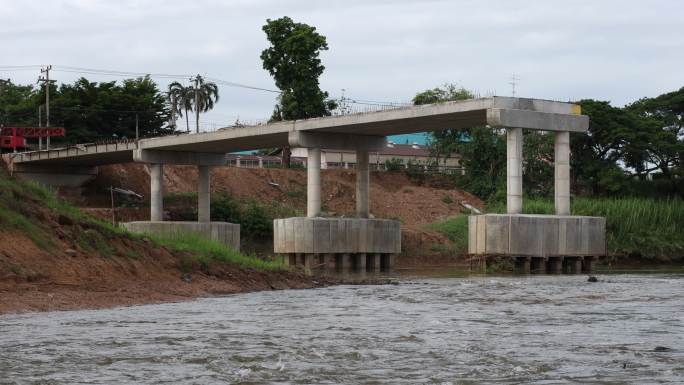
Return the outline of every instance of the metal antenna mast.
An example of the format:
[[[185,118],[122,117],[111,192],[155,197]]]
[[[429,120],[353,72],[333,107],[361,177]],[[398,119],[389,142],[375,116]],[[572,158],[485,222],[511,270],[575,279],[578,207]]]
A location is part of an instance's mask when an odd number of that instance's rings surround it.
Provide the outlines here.
[[[520,79],[516,74],[512,74],[510,80],[509,84],[512,86],[512,96],[515,97],[516,95],[516,85],[519,83],[517,83]]]

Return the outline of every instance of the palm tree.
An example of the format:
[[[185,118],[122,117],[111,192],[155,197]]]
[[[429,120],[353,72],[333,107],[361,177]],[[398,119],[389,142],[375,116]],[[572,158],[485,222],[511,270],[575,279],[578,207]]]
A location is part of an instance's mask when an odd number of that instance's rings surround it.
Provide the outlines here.
[[[214,105],[219,99],[218,86],[212,82],[205,82],[204,78],[199,75],[198,74],[194,80],[194,86],[191,86],[190,89],[193,95],[192,96],[194,103],[194,110],[196,114],[196,133],[199,133],[199,116],[200,112],[206,112],[212,109]]]
[[[183,115],[183,111],[185,112],[186,122],[186,131],[189,132],[189,116],[188,111],[192,111],[194,94],[193,88],[184,86],[175,80],[168,86],[168,96],[172,111],[174,117],[176,113],[182,117]],[[173,124],[174,128],[176,128],[175,117]]]

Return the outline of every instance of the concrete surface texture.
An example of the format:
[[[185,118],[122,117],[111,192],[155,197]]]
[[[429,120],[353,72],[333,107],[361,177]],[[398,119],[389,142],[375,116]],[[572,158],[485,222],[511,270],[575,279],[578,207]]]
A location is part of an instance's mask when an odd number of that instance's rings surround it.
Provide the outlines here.
[[[163,164],[149,164],[150,174],[150,220],[154,222],[163,220],[163,188],[164,184],[163,179]]]
[[[199,235],[212,240],[220,242],[236,250],[240,250],[240,225],[226,222],[188,222],[158,221],[141,221],[137,222],[129,222],[120,224],[125,228],[131,232],[170,236],[177,234],[184,234],[191,233]]]
[[[469,254],[476,254],[547,257],[548,256],[606,256],[605,218],[601,217],[554,215],[502,214],[486,214],[469,217]]]
[[[337,254],[344,253],[379,253],[392,254],[401,252],[401,225],[399,221],[383,219],[351,218],[314,218],[295,217],[274,220],[274,252],[283,254],[298,253],[320,254],[329,253]]]
[[[198,166],[198,222],[210,222],[210,166]]]
[[[554,173],[554,196],[555,210],[557,215],[570,215],[571,212],[570,207],[570,132],[557,132],[555,135]]]
[[[369,155],[367,150],[363,149],[358,149],[356,155],[357,155],[356,174],[356,215],[360,218],[368,218],[370,214],[369,211],[369,199],[370,201],[369,181],[370,177],[369,172]]]
[[[522,170],[523,132],[522,128],[510,128],[506,130],[507,152],[507,212],[510,214],[518,214],[522,213],[523,198],[522,179]]]
[[[321,168],[320,159],[320,148],[308,148],[307,175],[307,217],[312,218],[317,217],[321,215],[321,191],[320,172]]]

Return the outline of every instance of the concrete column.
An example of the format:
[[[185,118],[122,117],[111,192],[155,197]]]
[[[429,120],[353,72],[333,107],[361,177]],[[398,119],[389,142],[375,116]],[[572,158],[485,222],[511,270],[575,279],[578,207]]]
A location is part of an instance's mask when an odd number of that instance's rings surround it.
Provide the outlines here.
[[[357,258],[356,271],[360,273],[365,273],[366,271],[366,261],[367,261],[366,257],[366,253],[358,253]]]
[[[163,221],[163,164],[150,164],[150,180],[151,184],[150,191],[150,221]]]
[[[321,216],[321,194],[320,171],[321,164],[320,159],[320,148],[308,148],[307,165],[307,217],[312,218]]]
[[[554,185],[555,209],[557,215],[570,215],[570,152],[569,131],[563,131],[555,133],[555,162]]]
[[[199,176],[198,181],[198,222],[210,222],[210,167],[201,165],[197,167]]]
[[[356,213],[358,218],[369,218],[369,156],[368,151],[364,149],[356,150]]]
[[[582,271],[582,257],[575,257],[571,262],[571,272],[574,274],[580,274]]]
[[[263,168],[263,158],[259,157],[258,160],[258,166],[259,168]]]
[[[324,269],[327,271],[334,271],[335,269],[335,254],[331,253],[328,253],[324,254]]]
[[[531,257],[520,257],[518,258],[519,268],[519,272],[523,274],[530,274],[531,268]]]
[[[507,212],[510,214],[518,214],[522,213],[522,199],[523,195],[522,184],[522,161],[523,133],[522,128],[509,128],[506,130],[507,134]]]

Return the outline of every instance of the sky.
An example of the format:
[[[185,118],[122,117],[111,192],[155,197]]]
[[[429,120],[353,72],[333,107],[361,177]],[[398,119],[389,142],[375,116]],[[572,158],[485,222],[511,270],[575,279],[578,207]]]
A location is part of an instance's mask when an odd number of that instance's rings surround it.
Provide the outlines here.
[[[274,81],[263,68],[259,55],[268,44],[261,28],[266,20],[286,16],[314,26],[327,38],[329,49],[320,55],[326,68],[320,80],[321,88],[337,98],[343,94],[353,99],[389,102],[409,102],[417,92],[450,82],[485,95],[512,95],[511,79],[515,75],[517,96],[567,101],[588,98],[608,100],[618,107],[642,97],[653,96],[684,87],[684,0],[519,1],[509,0],[396,1],[212,0],[174,1],[0,0],[0,66],[53,64],[52,78],[71,83],[79,74],[57,71],[62,65],[121,71],[205,76],[274,90]],[[219,102],[213,111],[200,118],[206,128],[230,125],[237,119],[248,123],[269,118],[276,100],[273,93],[221,85]],[[35,70],[0,71],[0,76],[21,83],[35,83],[40,71]],[[86,75],[92,81],[112,81],[121,77]],[[155,79],[164,89],[170,79]]]

